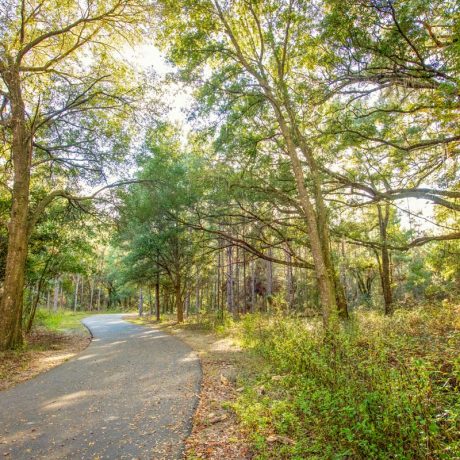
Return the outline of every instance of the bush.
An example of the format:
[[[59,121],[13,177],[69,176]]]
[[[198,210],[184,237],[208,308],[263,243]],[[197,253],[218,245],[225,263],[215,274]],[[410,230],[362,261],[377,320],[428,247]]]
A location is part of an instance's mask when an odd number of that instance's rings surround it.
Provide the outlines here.
[[[255,381],[250,382],[234,407],[245,425],[251,431],[259,458],[314,459],[368,458],[376,459],[455,458],[460,455],[460,403],[459,398],[460,364],[458,353],[460,346],[459,308],[446,305],[437,309],[422,309],[397,313],[390,319],[375,314],[361,312],[331,340],[325,341],[320,326],[299,320],[280,317],[270,319],[259,316],[247,316],[242,324],[242,342],[266,359],[269,366]]]

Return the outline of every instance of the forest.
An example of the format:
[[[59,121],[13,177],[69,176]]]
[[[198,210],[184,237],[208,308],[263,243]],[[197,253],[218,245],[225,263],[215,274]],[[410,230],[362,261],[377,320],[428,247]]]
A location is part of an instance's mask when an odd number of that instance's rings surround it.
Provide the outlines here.
[[[45,316],[62,312],[137,312],[138,316],[231,335],[262,365],[237,383],[241,389],[231,407],[238,423],[247,434],[254,458],[319,459],[459,459],[460,455],[460,4],[455,0],[27,0],[2,0],[0,7],[0,353],[27,348],[28,336]]]

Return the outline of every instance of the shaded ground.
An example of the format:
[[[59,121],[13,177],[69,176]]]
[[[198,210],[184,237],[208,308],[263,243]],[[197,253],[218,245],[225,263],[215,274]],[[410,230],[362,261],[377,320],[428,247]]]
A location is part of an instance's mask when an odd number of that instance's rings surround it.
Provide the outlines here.
[[[87,347],[90,341],[90,337],[87,332],[75,333],[64,333],[56,331],[51,331],[44,328],[36,328],[26,337],[27,343],[27,348],[23,350],[0,352],[0,391],[11,387],[18,383],[25,381],[68,360]]]
[[[192,417],[197,403],[201,374],[199,360],[187,345],[169,335],[125,322],[120,315],[98,315],[84,320],[95,336],[89,348],[69,362],[16,387],[0,393],[0,456],[16,459],[167,459],[180,458],[184,447],[184,440],[190,431]]]
[[[200,459],[213,460],[244,460],[252,458],[247,435],[242,429],[231,406],[238,396],[237,382],[240,376],[251,373],[254,367],[253,359],[231,339],[202,329],[198,324],[189,323],[179,325],[173,321],[158,323],[151,321],[147,316],[142,319],[136,318],[129,318],[134,322],[151,326],[159,330],[163,330],[179,337],[193,348],[198,354],[201,360],[203,372],[203,378],[199,404],[193,420],[193,430],[186,442],[186,458],[190,460]]]

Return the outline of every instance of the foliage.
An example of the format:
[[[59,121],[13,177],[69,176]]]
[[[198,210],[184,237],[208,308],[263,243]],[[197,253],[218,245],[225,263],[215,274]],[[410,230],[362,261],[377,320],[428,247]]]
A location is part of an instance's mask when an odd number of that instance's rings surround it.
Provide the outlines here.
[[[224,333],[240,329],[243,343],[264,360],[265,368],[247,385],[236,406],[261,458],[452,458],[459,454],[459,348],[460,246],[459,106],[460,84],[460,4],[453,0],[288,0],[158,0],[153,4],[136,0],[100,0],[29,2],[6,0],[0,7],[0,267],[1,349],[21,344],[21,323],[31,326],[38,305],[37,324],[56,330],[74,327],[86,310],[143,309],[146,302],[165,317]],[[123,56],[126,44],[142,44],[152,25],[154,40],[173,70],[161,80],[133,67]],[[157,84],[169,88],[183,85],[194,99],[187,111],[187,127],[172,122],[164,104],[150,104],[150,89]],[[119,189],[106,184],[129,177]]]
[[[326,341],[315,325],[282,317],[269,318],[254,315],[244,319],[241,331],[243,343],[265,359],[266,367],[256,379],[246,383],[246,389],[234,407],[253,438],[259,458],[363,458],[402,458],[455,458],[460,452],[460,408],[458,396],[460,381],[460,362],[458,354],[460,343],[459,306],[447,305],[400,312],[391,318],[361,312],[336,336]]]

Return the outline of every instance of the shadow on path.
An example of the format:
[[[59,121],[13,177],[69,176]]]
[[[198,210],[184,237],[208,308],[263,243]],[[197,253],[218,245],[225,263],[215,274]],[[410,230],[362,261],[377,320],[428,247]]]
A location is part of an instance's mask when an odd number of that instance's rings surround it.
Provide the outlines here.
[[[188,346],[176,338],[162,332],[125,322],[120,315],[94,315],[83,321],[95,338],[86,350],[70,361],[11,389],[0,393],[0,457],[18,459],[173,459],[181,457],[184,441],[190,430],[193,413],[197,403],[201,377],[200,361]]]

